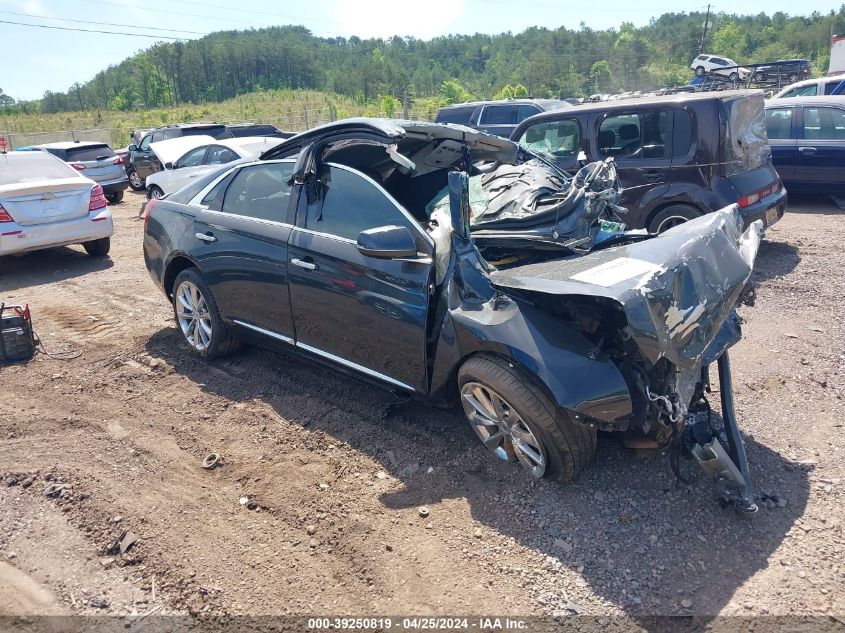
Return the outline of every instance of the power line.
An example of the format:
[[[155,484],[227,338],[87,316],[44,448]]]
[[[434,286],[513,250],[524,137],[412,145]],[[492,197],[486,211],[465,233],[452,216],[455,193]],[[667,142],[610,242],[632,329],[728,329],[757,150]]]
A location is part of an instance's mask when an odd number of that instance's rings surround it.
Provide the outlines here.
[[[173,37],[158,35],[98,30],[86,29],[48,25],[25,23],[6,20],[0,20],[0,23],[5,24],[58,30],[105,34],[109,34],[129,36],[183,41],[187,38]]]
[[[4,14],[20,16],[32,18],[52,20],[58,21],[109,26],[136,28],[141,28],[144,30],[159,31],[190,34],[203,36],[207,33],[175,29],[168,29],[152,27],[137,27],[137,25],[117,23],[103,22],[88,20],[81,20],[40,15],[0,10],[0,14]]]

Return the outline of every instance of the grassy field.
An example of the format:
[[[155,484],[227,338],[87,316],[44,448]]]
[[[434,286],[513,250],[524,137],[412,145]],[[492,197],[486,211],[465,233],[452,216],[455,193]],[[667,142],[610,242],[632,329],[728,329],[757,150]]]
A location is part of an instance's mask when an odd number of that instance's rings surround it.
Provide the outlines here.
[[[110,130],[113,146],[123,146],[129,143],[129,132],[134,129],[154,127],[165,124],[198,121],[238,122],[245,121],[271,123],[284,130],[301,131],[320,123],[355,116],[384,116],[390,114],[382,104],[361,104],[348,97],[320,92],[295,90],[279,90],[246,94],[220,103],[186,104],[177,107],[135,111],[90,110],[49,114],[30,114],[0,115],[0,130],[18,136],[14,145],[31,144],[56,140],[45,134],[43,139],[37,137],[35,133],[52,133],[79,130]],[[393,116],[401,116],[401,106],[396,102]],[[411,113],[425,118],[426,112]]]

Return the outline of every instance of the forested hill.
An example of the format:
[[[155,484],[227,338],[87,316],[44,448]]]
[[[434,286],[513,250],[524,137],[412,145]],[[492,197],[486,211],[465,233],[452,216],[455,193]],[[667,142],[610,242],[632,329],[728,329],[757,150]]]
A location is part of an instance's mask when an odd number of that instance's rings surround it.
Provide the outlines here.
[[[553,28],[551,24],[535,27],[518,34],[445,36],[426,41],[411,38],[375,39],[318,38],[303,27],[286,26],[244,31],[218,32],[194,41],[158,44],[103,71],[86,84],[71,86],[66,93],[46,93],[41,101],[23,106],[47,112],[100,108],[126,110],[223,100],[249,91],[280,88],[308,88],[347,95],[366,103],[400,97],[407,92],[411,100],[454,101],[475,97],[492,97],[506,85],[521,85],[533,96],[574,96],[620,89],[650,89],[688,81],[690,60],[698,53],[704,14],[667,13],[639,29],[628,23],[607,30]],[[735,58],[740,64],[794,57],[811,59],[817,74],[827,71],[830,33],[845,33],[845,4],[834,12],[794,18],[781,13],[753,16],[715,15],[705,51]]]

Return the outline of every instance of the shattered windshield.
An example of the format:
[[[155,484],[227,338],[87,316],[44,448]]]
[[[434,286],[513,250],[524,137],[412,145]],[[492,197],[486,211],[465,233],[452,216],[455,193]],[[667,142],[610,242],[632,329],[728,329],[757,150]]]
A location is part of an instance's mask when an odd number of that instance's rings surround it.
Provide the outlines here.
[[[576,120],[557,120],[555,121],[541,122],[527,128],[518,141],[525,148],[551,161],[575,158],[581,143],[579,126]]]

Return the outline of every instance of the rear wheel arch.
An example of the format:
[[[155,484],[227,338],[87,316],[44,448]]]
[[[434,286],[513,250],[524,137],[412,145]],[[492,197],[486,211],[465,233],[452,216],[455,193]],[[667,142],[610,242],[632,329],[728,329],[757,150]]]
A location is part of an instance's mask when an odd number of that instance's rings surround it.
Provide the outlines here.
[[[644,227],[650,230],[651,225],[660,214],[673,207],[684,210],[693,217],[687,217],[688,220],[702,215],[707,212],[694,204],[686,202],[668,202],[655,207],[648,215]]]
[[[183,271],[189,268],[197,268],[196,264],[188,257],[180,255],[173,258],[166,266],[163,282],[163,286],[168,296],[172,296],[174,289],[174,283],[178,275]]]

